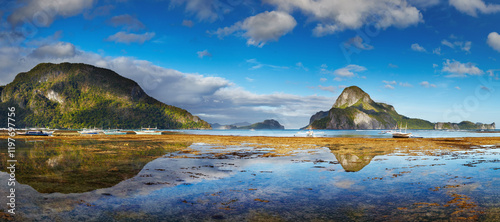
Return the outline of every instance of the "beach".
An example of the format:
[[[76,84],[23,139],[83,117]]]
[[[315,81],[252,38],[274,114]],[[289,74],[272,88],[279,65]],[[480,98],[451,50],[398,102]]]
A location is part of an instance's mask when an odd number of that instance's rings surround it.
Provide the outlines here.
[[[498,221],[500,208],[498,188],[500,184],[497,175],[500,156],[500,138],[415,138],[411,139],[375,138],[335,138],[259,137],[198,135],[176,134],[164,135],[114,135],[29,137],[16,136],[17,221],[89,220],[161,220],[168,217],[175,221],[294,221],[298,219],[306,221],[354,220],[359,221],[411,221],[434,220],[469,221]],[[5,182],[10,175],[6,172],[6,152],[2,152],[2,171],[0,177]],[[8,195],[8,184],[1,184],[1,195]],[[4,220],[14,219],[2,213]],[[0,211],[7,212],[4,205]]]

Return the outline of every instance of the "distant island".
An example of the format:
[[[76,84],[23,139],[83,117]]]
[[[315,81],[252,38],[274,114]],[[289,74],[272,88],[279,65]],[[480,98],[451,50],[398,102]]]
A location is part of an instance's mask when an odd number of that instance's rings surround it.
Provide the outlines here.
[[[11,83],[0,87],[1,98],[0,109],[5,110],[12,106],[16,107],[16,127],[82,128],[88,127],[123,128],[157,127],[164,129],[211,129],[210,125],[196,116],[183,109],[163,103],[147,95],[137,83],[110,70],[85,64],[61,63],[61,64],[41,63],[28,72],[19,73]],[[0,115],[0,126],[7,127],[6,115]]]
[[[313,115],[310,119],[310,124],[303,128],[318,129],[343,129],[347,130],[360,129],[394,129],[401,125],[410,129],[443,129],[466,130],[495,129],[495,123],[490,124],[474,123],[468,121],[464,121],[460,123],[432,123],[426,120],[411,118],[398,114],[393,106],[388,104],[374,102],[369,95],[357,86],[352,86],[345,88],[329,111],[321,111]]]
[[[216,123],[211,125],[213,129],[284,129],[284,126],[283,126],[277,121],[273,119],[269,119],[262,122],[251,124],[247,122],[231,124],[227,125],[221,125]]]

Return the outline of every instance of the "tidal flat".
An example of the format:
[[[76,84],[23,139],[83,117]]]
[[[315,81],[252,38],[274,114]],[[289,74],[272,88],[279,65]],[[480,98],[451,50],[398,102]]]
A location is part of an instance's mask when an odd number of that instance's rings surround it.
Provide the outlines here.
[[[16,216],[7,214],[5,203],[0,206],[0,220],[9,221],[236,221],[500,221],[500,138],[423,138],[405,139],[256,137],[190,135],[177,134],[156,136],[125,135],[121,136],[60,136],[40,138],[16,136],[16,158],[18,162],[16,170]],[[7,181],[7,151],[2,149],[0,164],[0,181]],[[7,182],[0,184],[0,196],[8,196],[8,187]]]

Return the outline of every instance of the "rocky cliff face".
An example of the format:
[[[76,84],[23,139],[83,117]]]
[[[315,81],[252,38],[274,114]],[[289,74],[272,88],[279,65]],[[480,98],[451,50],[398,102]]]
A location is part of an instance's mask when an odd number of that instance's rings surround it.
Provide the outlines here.
[[[394,109],[392,106],[386,104],[374,102],[369,95],[357,86],[352,86],[345,89],[337,99],[330,111],[326,112],[322,111],[317,113],[311,117],[309,127],[316,129],[393,129],[397,126],[398,122],[396,119],[398,117],[402,118]]]

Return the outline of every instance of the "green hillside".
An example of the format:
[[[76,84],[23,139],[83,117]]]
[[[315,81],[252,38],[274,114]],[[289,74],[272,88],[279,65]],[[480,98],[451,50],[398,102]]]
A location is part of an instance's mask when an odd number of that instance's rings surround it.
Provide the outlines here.
[[[109,128],[138,128],[142,126],[155,126],[166,129],[173,129],[210,128],[209,124],[183,109],[162,103],[146,94],[137,83],[108,69],[98,68],[90,65],[65,63],[58,64],[44,63],[38,65],[28,72],[20,73],[15,77],[14,81],[5,86],[1,87],[1,98],[0,109],[6,110],[11,106],[16,107],[16,127],[84,128],[91,126]],[[0,115],[1,127],[7,127],[6,115]]]

